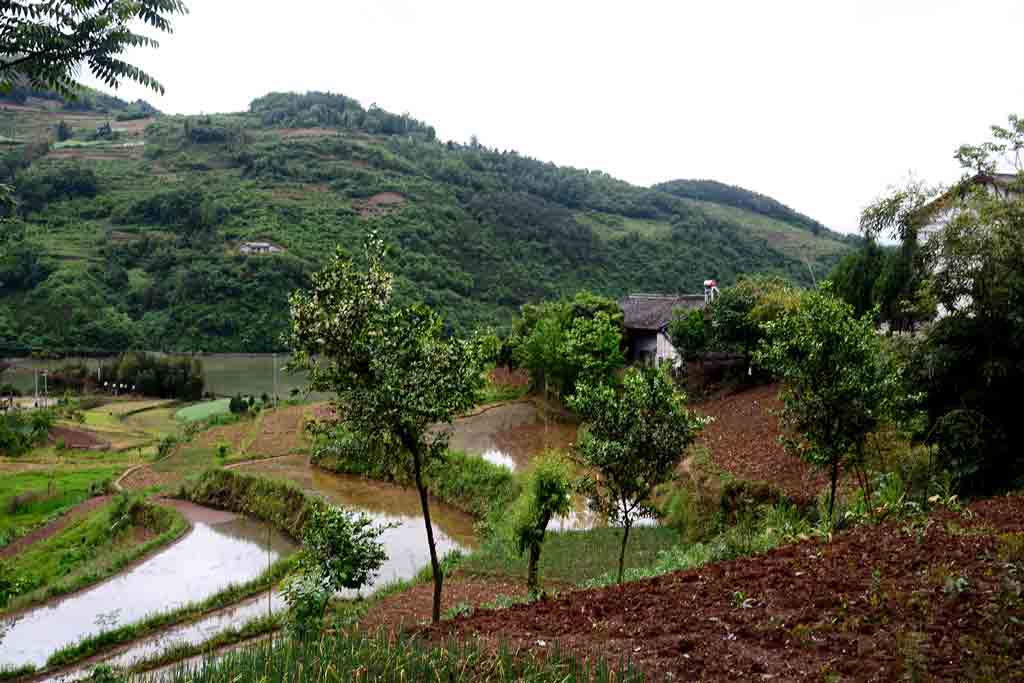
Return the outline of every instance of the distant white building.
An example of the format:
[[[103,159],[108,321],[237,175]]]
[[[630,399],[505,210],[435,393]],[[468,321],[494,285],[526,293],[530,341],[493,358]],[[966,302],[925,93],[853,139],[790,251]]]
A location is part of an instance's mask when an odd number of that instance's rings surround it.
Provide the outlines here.
[[[266,241],[243,242],[239,247],[240,253],[249,255],[258,254],[265,254],[280,253],[285,251],[283,247],[277,245]]]
[[[957,185],[922,208],[920,212],[922,224],[918,231],[918,241],[923,246],[940,234],[948,224],[963,212],[971,210],[969,194],[972,189],[981,186],[991,196],[1007,201],[1016,201],[1021,199],[1021,178],[1016,174],[979,174],[963,183]],[[957,309],[965,308],[971,304],[970,297],[963,297],[953,305]],[[940,303],[937,310],[937,318],[943,318],[951,312]],[[944,268],[943,258],[940,252],[934,263],[935,272]]]

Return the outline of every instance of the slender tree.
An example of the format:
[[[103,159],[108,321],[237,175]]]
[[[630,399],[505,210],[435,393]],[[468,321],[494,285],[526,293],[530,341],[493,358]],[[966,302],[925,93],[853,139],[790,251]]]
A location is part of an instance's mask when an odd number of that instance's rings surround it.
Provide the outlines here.
[[[585,476],[581,486],[592,510],[607,517],[609,522],[623,527],[617,581],[623,580],[625,556],[630,530],[638,518],[656,515],[649,498],[656,487],[672,478],[680,459],[703,425],[704,421],[685,408],[685,396],[676,390],[664,367],[642,366],[627,371],[620,389],[604,384],[580,384],[568,404],[583,415],[586,421],[584,434],[577,448],[580,463],[590,474]]]
[[[398,306],[392,300],[392,275],[383,269],[384,243],[371,234],[365,246],[365,258],[362,266],[340,252],[330,259],[325,269],[313,276],[311,289],[291,295],[291,329],[285,341],[296,352],[290,367],[309,371],[310,390],[336,393],[335,407],[327,428],[342,427],[370,443],[389,443],[395,448],[381,449],[384,457],[394,458],[394,466],[410,469],[419,494],[425,524],[434,582],[432,620],[439,621],[443,578],[431,524],[425,470],[431,461],[446,456],[448,432],[430,428],[437,423],[451,423],[455,416],[473,406],[483,381],[483,370],[495,348],[483,336],[468,340],[444,337],[442,320],[424,305]]]
[[[827,282],[820,289],[805,294],[797,311],[765,324],[767,339],[755,356],[755,361],[773,372],[783,382],[781,418],[790,435],[784,442],[788,450],[815,464],[828,468],[830,475],[829,521],[833,517],[838,479],[843,464],[862,455],[865,439],[893,409],[900,392],[900,370],[884,351],[882,338],[875,332],[872,311],[857,319],[851,306],[832,294],[831,283]]]
[[[525,483],[523,494],[515,503],[511,512],[513,540],[520,555],[528,553],[527,583],[530,594],[539,593],[539,561],[547,526],[553,517],[569,513],[571,504],[572,484],[567,464],[559,453],[547,453],[537,460]]]

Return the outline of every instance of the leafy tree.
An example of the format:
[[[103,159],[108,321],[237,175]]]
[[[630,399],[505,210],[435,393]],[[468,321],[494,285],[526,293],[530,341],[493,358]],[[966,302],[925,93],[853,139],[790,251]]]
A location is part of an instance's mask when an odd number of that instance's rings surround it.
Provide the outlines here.
[[[756,362],[768,368],[783,382],[781,421],[791,435],[785,441],[787,449],[810,462],[830,469],[830,522],[833,514],[839,472],[844,463],[862,459],[865,439],[894,409],[900,390],[900,371],[885,352],[882,338],[876,334],[870,314],[856,319],[852,307],[833,295],[830,282],[818,290],[806,293],[797,311],[765,324],[766,339],[756,356]]]
[[[121,56],[128,49],[142,47],[158,47],[158,41],[136,32],[135,26],[142,24],[166,33],[171,33],[171,18],[187,11],[182,0],[136,0],[132,2],[101,0],[47,0],[43,2],[24,0],[7,0],[0,5],[0,32],[3,36],[3,55],[0,59],[0,91],[10,90],[13,86],[25,82],[34,87],[53,89],[64,95],[73,95],[77,87],[76,80],[83,63],[109,87],[115,88],[124,80],[134,81],[162,93],[164,87],[145,71],[123,60]]]
[[[314,507],[303,529],[303,542],[295,571],[286,583],[283,593],[289,608],[291,626],[300,635],[308,635],[320,623],[329,600],[338,591],[344,589],[356,590],[369,583],[387,558],[379,538],[388,527],[374,524],[368,516],[325,504],[319,504]]]
[[[515,322],[509,343],[516,363],[527,370],[535,387],[543,386],[546,394],[551,385],[562,395],[571,393],[579,380],[604,381],[626,363],[622,348],[622,313],[616,301],[581,291],[571,300],[567,300],[523,305],[521,317]]]
[[[516,500],[510,513],[512,537],[519,554],[528,553],[527,585],[531,595],[539,591],[538,565],[547,527],[553,517],[567,514],[571,506],[572,484],[568,465],[559,453],[547,453],[534,461],[532,470],[526,479],[521,496]]]
[[[733,350],[749,356],[757,349],[764,337],[763,323],[775,319],[795,306],[797,293],[789,284],[777,277],[763,276],[743,276],[734,286],[723,289],[709,307],[713,336],[711,344],[716,350]]]
[[[705,311],[696,309],[687,311],[680,309],[676,314],[669,326],[668,333],[673,345],[687,361],[695,360],[702,356],[708,345],[708,326]]]
[[[649,500],[655,487],[671,479],[684,450],[693,442],[704,422],[685,408],[685,396],[676,390],[664,367],[643,366],[630,369],[624,377],[621,389],[604,384],[580,384],[568,404],[585,418],[585,430],[576,450],[580,463],[591,474],[584,478],[582,487],[591,509],[607,517],[610,523],[624,526],[619,560],[618,581],[622,581],[629,533],[637,518],[656,514]]]
[[[451,423],[455,416],[473,406],[483,382],[483,370],[494,345],[479,339],[444,338],[442,320],[425,305],[397,306],[392,300],[393,278],[383,267],[384,243],[371,234],[365,245],[365,267],[339,252],[313,280],[311,291],[298,291],[291,296],[292,327],[287,342],[296,354],[290,366],[308,371],[311,390],[336,393],[334,418],[325,422],[328,429],[340,426],[372,443],[384,441],[396,447],[383,454],[393,459],[396,467],[411,469],[420,498],[430,554],[434,585],[432,619],[438,622],[443,578],[434,540],[424,470],[432,460],[445,457],[449,435],[446,431],[430,429],[437,423]]]
[[[598,311],[593,318],[579,317],[575,318],[566,332],[560,355],[564,368],[566,387],[575,387],[578,382],[596,383],[606,382],[621,368],[625,365],[625,357],[622,348],[622,339],[621,324],[617,324],[603,311]]]

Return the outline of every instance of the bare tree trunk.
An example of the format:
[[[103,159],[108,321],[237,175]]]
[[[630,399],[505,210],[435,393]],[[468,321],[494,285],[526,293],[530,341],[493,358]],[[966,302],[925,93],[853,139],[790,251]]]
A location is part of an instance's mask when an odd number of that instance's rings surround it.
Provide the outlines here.
[[[833,524],[833,519],[837,486],[839,463],[838,457],[834,457],[832,462],[831,479],[831,492],[829,504],[829,522],[830,528]]]
[[[539,538],[535,543],[531,543],[529,550],[527,584],[528,582],[528,591],[531,596],[539,592],[539,578],[538,565],[546,529],[550,519],[550,514],[545,513],[539,525],[540,531]]]
[[[627,544],[631,526],[631,520],[627,517],[624,523],[624,531],[620,551],[618,571],[618,578],[617,583],[621,584],[623,580],[624,570],[624,563]]]
[[[442,571],[438,559],[431,521],[428,500],[428,493],[422,478],[421,456],[418,443],[407,438],[406,443],[413,457],[415,481],[418,490],[426,528],[434,585],[432,611],[432,623],[438,623],[440,619],[440,609],[443,579]]]

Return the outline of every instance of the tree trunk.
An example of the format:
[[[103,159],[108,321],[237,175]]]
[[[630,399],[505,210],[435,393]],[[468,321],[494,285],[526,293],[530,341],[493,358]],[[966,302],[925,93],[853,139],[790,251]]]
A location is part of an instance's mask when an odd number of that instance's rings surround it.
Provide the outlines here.
[[[546,528],[550,520],[550,514],[545,513],[539,526],[540,528],[539,540],[531,544],[529,549],[527,582],[528,584],[528,591],[531,596],[539,592],[539,583],[538,568],[540,556]]]
[[[621,584],[623,580],[624,570],[624,563],[627,544],[631,526],[631,521],[627,518],[624,525],[624,531],[620,551],[618,571],[618,579],[617,583]]]
[[[831,492],[829,504],[829,523],[830,529],[833,524],[834,518],[833,520],[837,485],[839,462],[839,458],[834,458],[832,463],[831,480]]]
[[[428,493],[422,479],[421,464],[421,457],[418,444],[409,439],[405,442],[413,457],[415,482],[418,491],[425,523],[434,585],[432,611],[432,622],[436,624],[440,619],[440,608],[443,579],[442,571],[438,559],[429,510]]]
[[[529,547],[528,570],[527,580],[528,588],[528,593],[532,596],[538,592],[538,565],[540,553],[540,544],[534,543]]]

